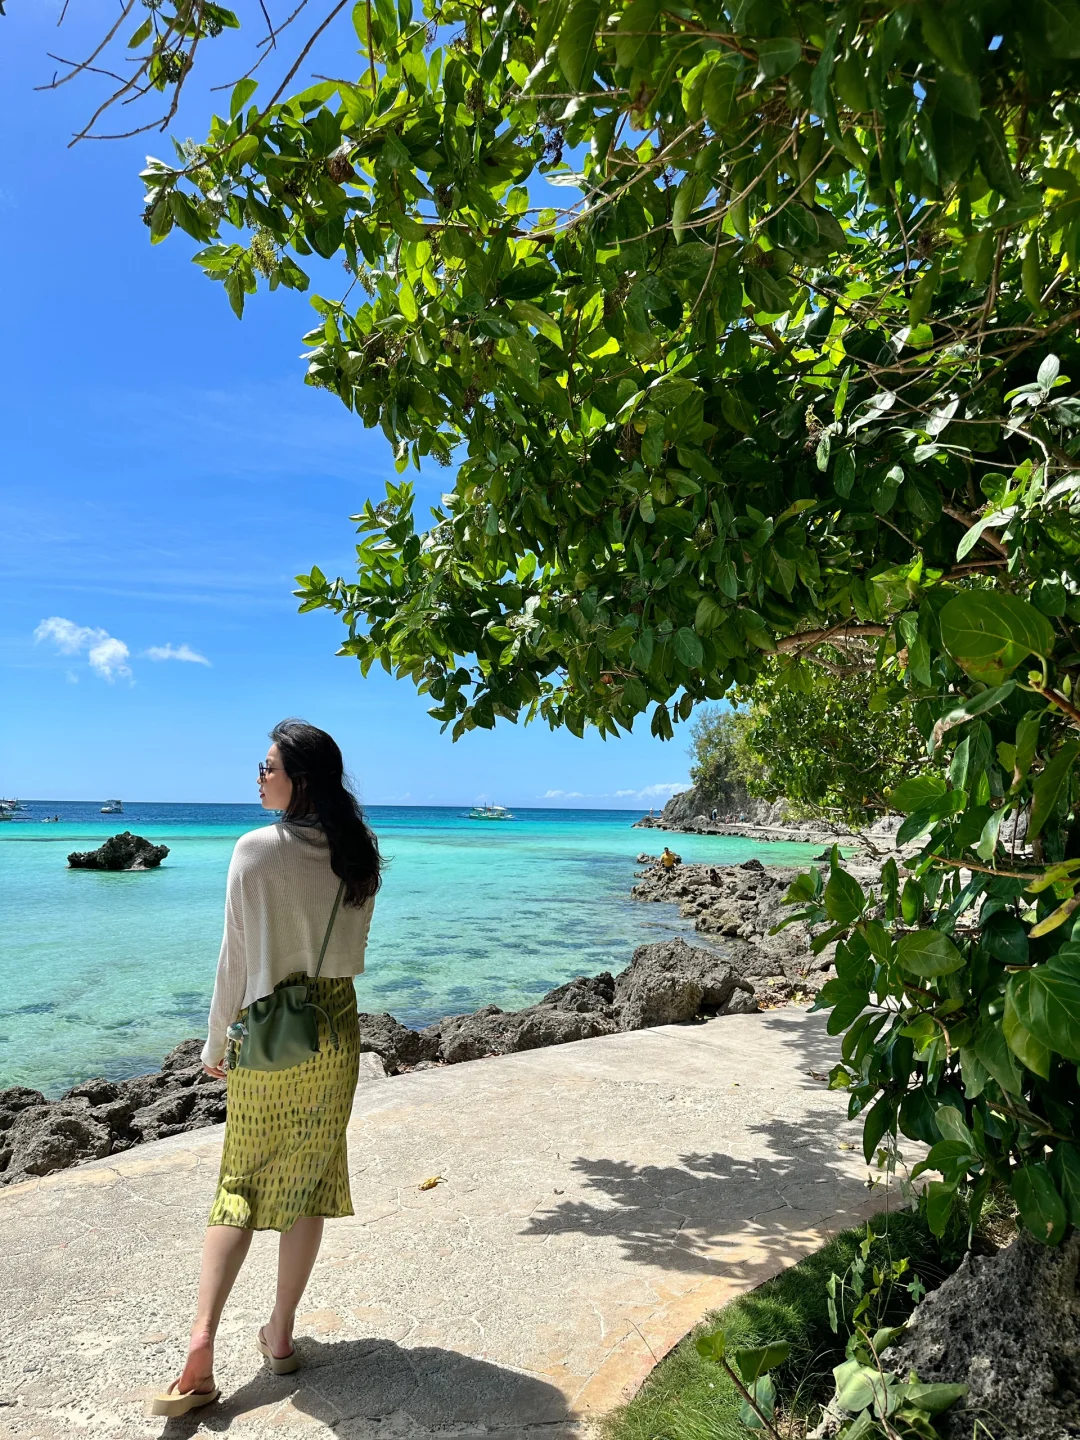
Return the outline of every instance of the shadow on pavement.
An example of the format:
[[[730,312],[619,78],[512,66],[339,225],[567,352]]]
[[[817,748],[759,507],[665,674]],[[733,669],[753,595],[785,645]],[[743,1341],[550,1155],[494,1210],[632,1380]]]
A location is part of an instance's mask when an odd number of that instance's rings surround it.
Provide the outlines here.
[[[535,1377],[438,1347],[405,1348],[393,1342],[378,1339],[330,1342],[301,1337],[297,1343],[305,1365],[295,1374],[276,1378],[266,1369],[213,1406],[163,1424],[161,1440],[186,1440],[197,1433],[226,1433],[235,1421],[243,1433],[255,1410],[264,1410],[266,1420],[288,1400],[296,1414],[291,1423],[278,1416],[283,1435],[319,1432],[309,1421],[321,1422],[341,1440],[362,1440],[383,1434],[421,1439],[451,1429],[456,1437],[516,1435],[525,1427],[544,1424],[549,1440],[558,1440],[557,1423],[567,1417],[567,1400],[555,1386]]]
[[[722,1277],[739,1275],[750,1257],[791,1264],[805,1253],[804,1232],[835,1216],[851,1215],[854,1224],[869,1195],[860,1156],[843,1153],[859,1143],[859,1128],[847,1126],[835,1107],[814,1107],[793,1124],[777,1118],[744,1128],[743,1134],[758,1138],[749,1148],[759,1153],[737,1157],[721,1151],[685,1154],[674,1165],[643,1166],[602,1158],[577,1157],[572,1166],[602,1198],[595,1203],[574,1200],[533,1214],[523,1234],[538,1236],[572,1233],[616,1237],[625,1260],[678,1272]]]

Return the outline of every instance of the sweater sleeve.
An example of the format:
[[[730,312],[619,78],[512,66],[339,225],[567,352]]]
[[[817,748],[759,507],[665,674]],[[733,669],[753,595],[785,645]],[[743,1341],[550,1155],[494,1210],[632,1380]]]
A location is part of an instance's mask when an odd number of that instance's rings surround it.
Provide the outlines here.
[[[227,886],[224,928],[208,1022],[208,1038],[200,1056],[206,1066],[220,1066],[225,1054],[227,1028],[235,1019],[242,1006],[247,983],[247,968],[244,938],[242,892],[242,866],[239,842],[230,864]]]

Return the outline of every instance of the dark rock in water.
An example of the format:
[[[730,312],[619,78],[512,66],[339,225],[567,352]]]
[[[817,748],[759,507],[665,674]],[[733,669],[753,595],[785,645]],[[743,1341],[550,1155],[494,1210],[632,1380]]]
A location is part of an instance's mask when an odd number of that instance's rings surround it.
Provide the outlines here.
[[[1045,1247],[1026,1234],[992,1257],[966,1256],[957,1271],[919,1305],[895,1348],[885,1352],[884,1364],[904,1375],[913,1368],[923,1383],[961,1383],[969,1386],[968,1396],[933,1420],[944,1440],[971,1440],[974,1426],[982,1440],[1075,1440],[1080,1431],[1080,1235],[1074,1235],[1055,1248]]]
[[[73,868],[82,868],[111,871],[132,870],[144,870],[157,867],[170,851],[165,845],[155,845],[145,839],[130,832],[123,832],[106,840],[96,851],[74,852],[68,855],[68,864]]]
[[[689,946],[680,938],[637,947],[631,964],[615,980],[614,1011],[620,1029],[628,1030],[692,1020],[701,1015],[745,1013],[756,1009],[753,986],[739,975],[731,963],[714,952]]]
[[[72,1087],[58,1102],[47,1101],[40,1093],[20,1086],[0,1093],[0,1185],[16,1183],[125,1150],[141,1142],[219,1123],[225,1119],[225,1083],[205,1074],[200,1057],[202,1041],[191,1039],[176,1047],[165,1059],[163,1070],[118,1083],[97,1077]]]

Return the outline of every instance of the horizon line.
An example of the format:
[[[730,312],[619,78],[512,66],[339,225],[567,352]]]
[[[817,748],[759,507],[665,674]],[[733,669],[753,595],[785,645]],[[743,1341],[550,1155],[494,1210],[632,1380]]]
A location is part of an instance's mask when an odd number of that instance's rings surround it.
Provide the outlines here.
[[[403,808],[448,809],[472,808],[497,802],[474,801],[468,800],[457,802],[421,802],[361,801],[362,808]],[[521,809],[564,810],[621,810],[634,811],[645,808],[662,809],[662,804],[646,807],[644,803],[629,805],[560,805],[531,802],[511,802]],[[229,805],[263,809],[259,801],[189,800],[161,800],[136,799],[121,802],[126,805],[224,806]],[[97,804],[100,797],[91,799],[25,798],[13,796],[19,803],[50,806],[67,804],[90,805]]]

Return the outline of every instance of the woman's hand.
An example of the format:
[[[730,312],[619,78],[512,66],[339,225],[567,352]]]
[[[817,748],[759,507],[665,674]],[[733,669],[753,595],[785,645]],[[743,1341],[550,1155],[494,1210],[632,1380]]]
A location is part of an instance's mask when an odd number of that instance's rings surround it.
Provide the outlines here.
[[[226,1076],[223,1064],[215,1066],[204,1065],[203,1068],[206,1073],[217,1079],[225,1079]]]

